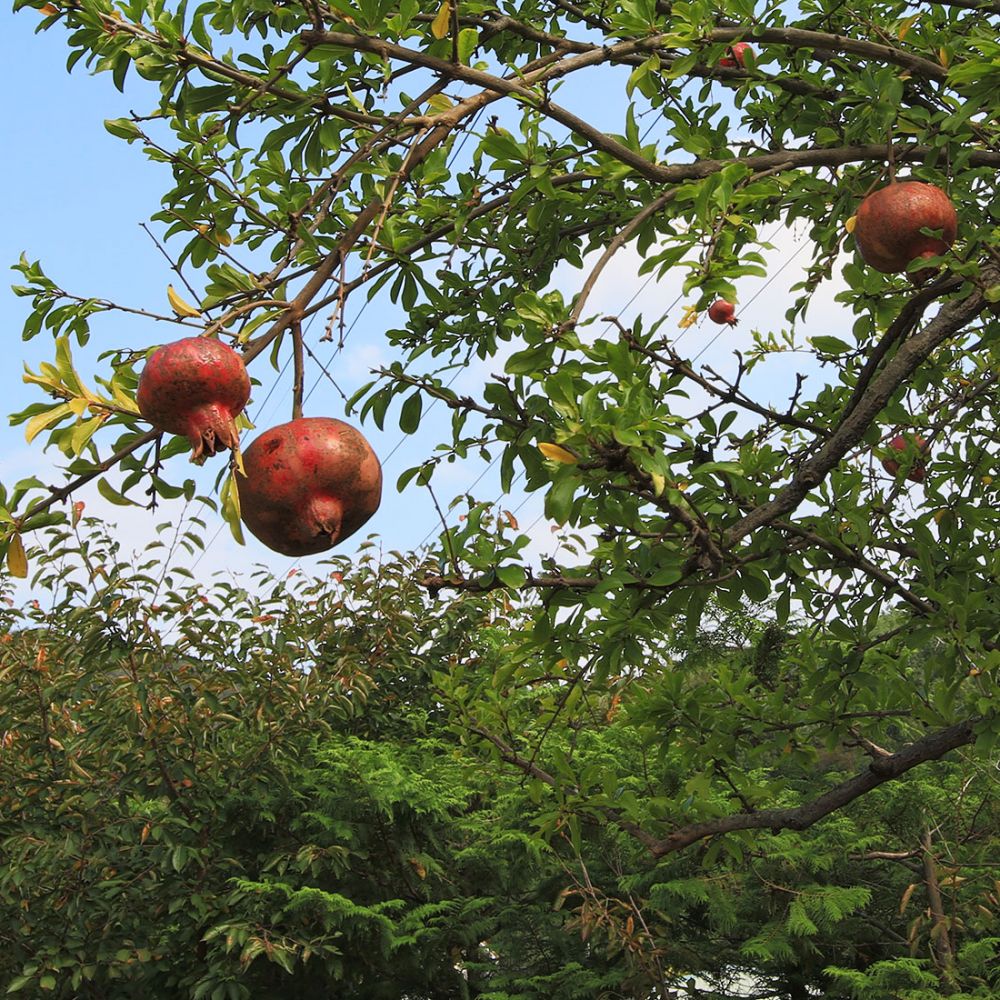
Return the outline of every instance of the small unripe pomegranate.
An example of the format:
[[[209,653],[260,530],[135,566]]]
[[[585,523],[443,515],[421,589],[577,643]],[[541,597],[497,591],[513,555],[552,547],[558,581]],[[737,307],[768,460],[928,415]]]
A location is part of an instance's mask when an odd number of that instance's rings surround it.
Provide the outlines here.
[[[252,534],[268,547],[282,554],[295,557],[324,552],[359,529],[380,507],[382,476],[379,460],[363,435],[345,422],[332,418],[308,416],[271,428],[260,434],[243,453],[245,476],[236,474],[242,519]]]
[[[924,481],[926,473],[926,461],[930,456],[930,447],[924,438],[919,435],[915,434],[911,436],[898,435],[889,442],[889,448],[901,456],[912,450],[918,454],[910,467],[906,478],[911,481],[920,483]],[[901,466],[900,462],[892,458],[884,458],[881,465],[892,477],[897,475]]]
[[[738,321],[735,317],[735,305],[726,301],[721,299],[716,301],[708,308],[708,315],[711,320],[718,324],[727,324],[731,326],[737,325]]]
[[[147,360],[138,382],[136,401],[142,416],[160,430],[187,437],[192,446],[192,461],[199,462],[221,450],[234,448],[238,443],[239,435],[234,422],[247,403],[250,393],[250,380],[241,356],[233,349],[217,340],[204,337],[190,337],[168,344],[155,351]]]
[[[905,181],[891,184],[868,195],[861,203],[857,211],[854,235],[858,249],[864,261],[882,273],[898,273],[906,271],[910,263],[919,258],[930,258],[944,253],[957,237],[957,213],[947,194],[937,186],[917,181]],[[934,273],[930,268],[910,276],[919,285]],[[924,228],[941,231],[941,238],[926,236],[920,232]]]
[[[753,53],[752,46],[745,42],[738,42],[726,50],[728,53],[719,60],[719,66],[729,68],[744,67],[747,52]]]

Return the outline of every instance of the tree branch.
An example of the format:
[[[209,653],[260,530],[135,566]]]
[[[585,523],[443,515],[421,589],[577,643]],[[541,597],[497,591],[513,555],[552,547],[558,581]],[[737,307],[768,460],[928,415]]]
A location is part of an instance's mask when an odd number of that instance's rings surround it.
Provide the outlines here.
[[[925,328],[902,345],[895,355],[872,381],[866,393],[814,456],[801,465],[789,484],[779,491],[774,499],[755,508],[726,532],[725,543],[730,546],[758,529],[795,510],[811,490],[818,486],[849,450],[858,444],[871,424],[888,403],[894,393],[930,356],[934,350],[978,315],[985,303],[983,295],[975,289],[969,296],[947,302]],[[998,271],[988,281],[996,281],[1000,275]]]
[[[973,720],[966,720],[923,737],[897,753],[872,761],[867,769],[810,802],[794,808],[762,810],[757,812],[736,814],[680,828],[651,846],[650,851],[657,858],[679,851],[703,839],[738,830],[762,829],[777,832],[783,829],[803,830],[886,782],[894,780],[920,764],[940,758],[955,748],[974,742],[975,733]]]
[[[946,79],[948,71],[939,64],[893,47],[840,35],[795,28],[762,28],[758,26],[746,26],[718,28],[708,33],[708,39],[713,42],[730,42],[747,38],[764,43],[776,43],[798,48],[808,48],[826,51],[840,51],[863,56],[873,61],[898,65],[926,78],[940,80]]]

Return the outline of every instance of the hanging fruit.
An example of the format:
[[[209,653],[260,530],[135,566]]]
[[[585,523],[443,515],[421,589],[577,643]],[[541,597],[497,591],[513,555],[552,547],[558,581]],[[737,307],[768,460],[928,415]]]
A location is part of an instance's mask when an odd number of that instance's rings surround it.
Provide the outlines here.
[[[714,302],[709,308],[708,313],[709,318],[714,322],[718,324],[726,324],[732,326],[738,325],[738,321],[735,317],[735,306],[727,301],[720,299]]]
[[[740,68],[744,67],[747,54],[753,55],[753,49],[751,45],[745,42],[738,42],[726,50],[726,55],[719,59],[719,66],[727,68]]]
[[[912,261],[941,255],[951,246],[957,235],[957,216],[954,206],[946,193],[934,185],[917,181],[895,182],[868,195],[861,203],[857,211],[853,234],[862,258],[878,271],[891,274],[905,272]],[[924,269],[910,276],[919,285],[933,274],[933,269]],[[941,237],[924,235],[922,229],[941,231]]]
[[[891,440],[888,447],[902,459],[910,455],[914,456],[906,477],[910,481],[920,483],[924,481],[926,473],[926,463],[930,456],[930,446],[924,438],[916,433],[912,435],[898,435]],[[902,465],[901,461],[890,457],[882,458],[881,463],[886,472],[893,476],[897,475]]]
[[[251,533],[266,546],[285,555],[296,557],[323,552],[355,532],[377,511],[381,498],[382,474],[379,460],[361,432],[335,418],[306,417],[268,429],[259,435],[243,453],[244,475],[236,472],[241,518]]]
[[[147,360],[138,382],[136,402],[143,417],[160,430],[187,437],[192,446],[191,460],[198,463],[222,450],[236,447],[240,438],[234,420],[243,410],[250,396],[250,380],[240,354],[220,341],[204,337],[191,337],[165,345],[154,352]]]

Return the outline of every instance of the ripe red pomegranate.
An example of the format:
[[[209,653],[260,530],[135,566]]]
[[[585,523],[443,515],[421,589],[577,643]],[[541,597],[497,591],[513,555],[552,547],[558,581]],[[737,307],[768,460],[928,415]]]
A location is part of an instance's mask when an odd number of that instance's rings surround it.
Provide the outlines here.
[[[727,50],[727,54],[719,59],[719,66],[729,68],[744,67],[747,52],[753,53],[752,46],[745,42],[737,42]]]
[[[738,321],[735,317],[735,306],[725,300],[719,299],[714,302],[708,309],[708,316],[714,322],[718,324],[727,324],[731,326],[738,325]]]
[[[242,454],[246,476],[237,475],[242,519],[250,531],[266,546],[285,555],[298,557],[325,551],[360,528],[380,507],[382,476],[379,460],[361,433],[341,420],[322,417],[299,418],[262,432]]]
[[[930,456],[930,447],[924,438],[919,435],[915,434],[911,436],[898,435],[889,442],[889,448],[902,457],[912,451],[916,452],[916,456],[910,468],[906,478],[911,481],[920,483],[924,481],[926,473],[926,461]],[[883,458],[882,463],[883,468],[892,476],[897,476],[902,463],[892,458]]]
[[[204,337],[190,337],[161,347],[149,357],[139,378],[136,401],[142,416],[160,430],[187,437],[192,446],[192,461],[200,463],[207,457],[238,445],[239,436],[234,421],[249,400],[250,381],[241,356],[233,349],[217,340]]]
[[[869,265],[884,273],[903,273],[914,259],[937,256],[945,252],[955,239],[957,232],[957,217],[955,209],[946,193],[936,186],[918,181],[905,181],[891,184],[868,195],[861,203],[857,211],[854,235],[860,255]],[[934,273],[930,268],[910,276],[919,285]],[[942,231],[941,239],[922,235],[922,228]]]

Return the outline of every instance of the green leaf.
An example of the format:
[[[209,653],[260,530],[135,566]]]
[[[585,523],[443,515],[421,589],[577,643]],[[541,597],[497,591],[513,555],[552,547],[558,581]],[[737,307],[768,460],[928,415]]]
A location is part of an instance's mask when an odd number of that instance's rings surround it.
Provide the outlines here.
[[[104,125],[107,131],[113,135],[127,140],[130,143],[136,140],[142,139],[142,133],[136,124],[130,120],[125,118],[105,120]]]
[[[824,354],[837,355],[843,354],[853,350],[852,346],[836,337],[830,336],[818,336],[810,338],[810,342],[817,351]]]
[[[459,62],[463,64],[468,64],[470,59],[478,44],[479,38],[479,33],[477,29],[473,28],[465,28],[459,32],[457,45]]]
[[[98,490],[103,497],[111,503],[118,506],[139,506],[138,504],[119,493],[103,478],[98,479]]]
[[[496,568],[497,577],[510,589],[517,590],[524,586],[527,580],[526,572],[521,566],[511,565],[507,565]]]
[[[416,390],[406,400],[401,408],[399,419],[400,429],[407,434],[415,433],[419,427],[422,410],[422,394],[420,390]]]

